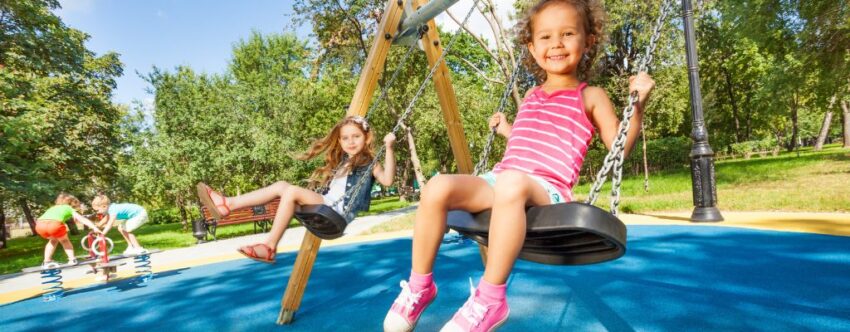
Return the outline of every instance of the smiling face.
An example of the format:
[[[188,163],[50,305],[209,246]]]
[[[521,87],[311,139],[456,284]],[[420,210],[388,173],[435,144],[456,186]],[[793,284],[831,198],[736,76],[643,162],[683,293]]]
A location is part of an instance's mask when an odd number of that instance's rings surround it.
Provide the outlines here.
[[[366,142],[366,134],[360,127],[355,124],[347,124],[342,126],[340,130],[339,143],[345,153],[350,157],[352,157],[361,152],[365,146]]]
[[[584,54],[592,43],[592,37],[589,38],[584,26],[584,19],[574,6],[562,3],[555,3],[544,8],[533,17],[531,23],[531,42],[527,45],[530,53],[541,68],[548,74],[566,75],[575,74]]]

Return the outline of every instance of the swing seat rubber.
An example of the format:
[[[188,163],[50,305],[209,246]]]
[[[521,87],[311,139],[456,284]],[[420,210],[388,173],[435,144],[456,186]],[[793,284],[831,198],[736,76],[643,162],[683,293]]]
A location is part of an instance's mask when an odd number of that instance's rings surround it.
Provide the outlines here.
[[[554,265],[578,265],[599,263],[616,259],[625,254],[626,246],[626,227],[617,217],[595,206],[577,202],[570,202],[527,208],[526,237],[519,257],[529,261]],[[448,212],[447,224],[449,228],[487,247],[491,209],[474,214],[458,210]]]
[[[338,238],[342,236],[348,223],[344,218],[327,205],[318,204],[320,205],[302,205],[296,208],[294,214],[296,219],[300,221],[304,227],[319,238],[327,240]]]

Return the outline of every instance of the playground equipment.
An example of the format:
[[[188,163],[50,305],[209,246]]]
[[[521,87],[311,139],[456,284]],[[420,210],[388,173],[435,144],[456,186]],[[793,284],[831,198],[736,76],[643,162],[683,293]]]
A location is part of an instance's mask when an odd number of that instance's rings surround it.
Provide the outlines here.
[[[100,272],[105,273],[107,283],[112,273],[117,272],[117,267],[125,264],[124,259],[133,258],[135,271],[139,278],[139,282],[143,284],[149,282],[153,277],[150,259],[151,254],[162,252],[156,249],[137,254],[109,256],[114,247],[113,241],[104,235],[91,232],[81,239],[81,245],[89,254],[87,258],[78,260],[75,264],[59,264],[24,268],[21,272],[26,273],[39,272],[44,286],[42,297],[45,302],[53,302],[64,296],[63,278],[62,271],[66,269],[85,265],[89,265],[93,272]]]
[[[633,94],[629,99],[615,142],[593,187],[587,204],[573,203],[534,208],[527,211],[527,237],[520,257],[549,264],[582,264],[595,263],[620,257],[625,252],[625,227],[616,216],[619,198],[625,136],[638,97]],[[369,105],[391,44],[400,43],[417,44],[424,50],[431,70],[399,119],[394,132],[407,116],[429,80],[433,80],[443,113],[453,154],[460,173],[471,174],[473,170],[468,144],[464,136],[456,101],[447,66],[443,59],[454,38],[443,48],[433,18],[458,0],[410,0],[389,0],[387,4],[348,111],[348,115],[362,115],[370,113]],[[694,107],[694,134],[695,150],[691,152],[696,211],[692,217],[693,221],[717,221],[723,219],[714,205],[716,201],[714,189],[713,160],[699,106],[698,78],[696,68],[691,4],[689,0],[682,0],[682,8],[685,25],[692,103]],[[308,232],[305,236],[286,289],[278,319],[279,324],[290,323],[298,308],[323,235]],[[449,217],[449,226],[477,240],[482,254],[482,258],[486,258],[486,239],[489,217],[487,211],[474,217],[453,212]],[[310,218],[299,218],[309,230],[311,222],[332,229],[331,233],[341,235],[347,222],[339,222],[340,216],[331,209],[326,217],[318,213],[323,208],[304,206],[305,210],[315,209]],[[613,186],[610,213],[592,206],[607,175],[613,169]],[[640,68],[645,71],[650,61],[664,19],[672,6],[669,0],[663,5],[650,43]],[[464,25],[477,5],[476,1],[460,25]],[[380,159],[381,149],[374,160]],[[511,83],[505,88],[512,89]]]

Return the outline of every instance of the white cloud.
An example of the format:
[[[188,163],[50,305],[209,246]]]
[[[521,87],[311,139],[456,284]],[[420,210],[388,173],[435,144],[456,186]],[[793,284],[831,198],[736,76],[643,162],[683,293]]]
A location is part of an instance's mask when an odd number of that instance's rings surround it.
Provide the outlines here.
[[[57,15],[64,16],[71,14],[90,14],[93,10],[95,6],[95,0],[59,0],[61,9],[57,11]]]
[[[467,24],[476,35],[481,36],[491,42],[495,39],[489,24],[476,9],[471,15]],[[514,12],[513,6],[514,0],[494,0],[496,10],[503,27],[508,33],[516,23],[508,17]],[[454,17],[461,21],[463,20],[473,4],[473,0],[461,0],[448,9]],[[435,18],[436,23],[445,30],[450,31],[456,31],[458,27],[457,23],[444,12]]]

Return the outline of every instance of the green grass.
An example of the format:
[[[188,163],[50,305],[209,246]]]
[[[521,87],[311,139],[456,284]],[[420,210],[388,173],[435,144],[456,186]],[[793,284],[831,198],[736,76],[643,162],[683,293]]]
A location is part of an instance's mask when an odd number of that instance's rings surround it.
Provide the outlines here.
[[[838,145],[828,145],[821,151],[813,151],[809,148],[801,149],[799,158],[796,152],[782,153],[778,156],[749,159],[733,159],[716,162],[715,167],[719,210],[724,211],[798,211],[821,212],[850,212],[850,157],[850,150],[842,148]],[[643,190],[643,176],[624,178],[621,191],[621,208],[623,212],[688,211],[693,209],[690,168],[684,167],[680,170],[651,174],[649,192]],[[585,200],[589,191],[590,183],[585,183],[575,187],[576,200]],[[597,205],[607,207],[610,188],[610,181],[600,194]]]
[[[372,215],[394,210],[406,207],[411,205],[411,202],[402,200],[398,197],[386,197],[384,198],[376,199],[372,199],[369,211],[359,213],[358,216]]]

